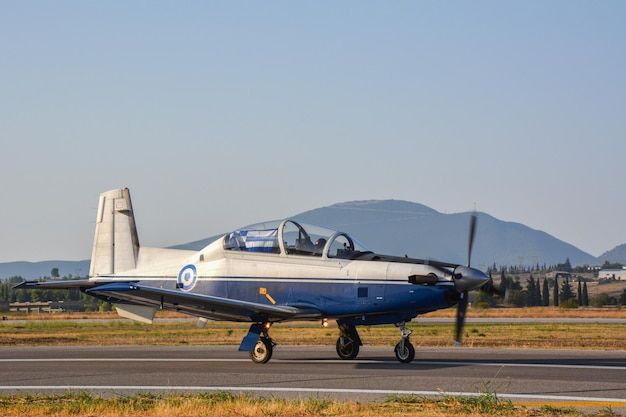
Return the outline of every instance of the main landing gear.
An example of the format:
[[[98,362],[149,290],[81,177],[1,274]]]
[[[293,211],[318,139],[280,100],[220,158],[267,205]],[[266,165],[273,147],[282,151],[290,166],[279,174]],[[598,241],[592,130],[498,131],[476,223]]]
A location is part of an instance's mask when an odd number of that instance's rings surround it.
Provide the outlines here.
[[[277,344],[266,334],[260,337],[252,351],[250,351],[250,357],[253,362],[262,364],[268,362],[271,358],[273,352],[273,348]]]
[[[252,324],[248,333],[244,338],[239,348],[240,351],[248,351],[251,359],[253,362],[262,364],[267,362],[271,359],[274,348],[276,344],[269,335],[268,331],[272,324],[271,322],[266,322],[264,323],[256,323]]]
[[[356,358],[359,352],[360,347],[362,343],[355,326],[351,325],[338,323],[339,325],[340,335],[336,343],[336,350],[339,357],[345,360],[351,360]]]

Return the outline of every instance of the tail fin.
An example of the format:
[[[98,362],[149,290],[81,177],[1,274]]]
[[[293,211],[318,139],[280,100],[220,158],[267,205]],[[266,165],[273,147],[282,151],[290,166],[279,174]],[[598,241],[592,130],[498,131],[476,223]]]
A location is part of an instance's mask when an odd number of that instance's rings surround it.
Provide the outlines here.
[[[93,248],[89,276],[112,274],[129,270],[136,268],[139,251],[139,243],[131,201],[129,189],[125,188],[105,192],[100,195]]]

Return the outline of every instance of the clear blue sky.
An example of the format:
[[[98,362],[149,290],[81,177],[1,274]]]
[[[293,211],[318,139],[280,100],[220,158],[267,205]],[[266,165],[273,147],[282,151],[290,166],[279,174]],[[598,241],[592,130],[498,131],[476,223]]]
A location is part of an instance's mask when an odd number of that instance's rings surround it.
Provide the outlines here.
[[[199,239],[255,222],[286,217],[311,209],[351,200],[394,198],[418,202],[447,213],[480,210],[506,221],[525,223],[596,255],[626,242],[626,1],[322,1],[318,2],[186,1],[0,1],[0,133],[1,147],[0,262],[21,260],[86,259],[90,256],[98,193],[105,190],[130,186],[142,245],[165,246]]]

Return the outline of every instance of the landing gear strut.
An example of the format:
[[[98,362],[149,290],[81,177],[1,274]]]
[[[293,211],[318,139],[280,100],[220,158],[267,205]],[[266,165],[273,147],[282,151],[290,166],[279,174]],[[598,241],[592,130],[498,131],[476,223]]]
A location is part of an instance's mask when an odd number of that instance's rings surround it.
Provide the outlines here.
[[[401,332],[401,339],[396,345],[394,349],[395,355],[397,360],[402,363],[410,363],[414,359],[415,355],[415,348],[411,343],[409,338],[412,332],[413,331],[406,327],[404,322],[395,325],[400,328]]]
[[[270,326],[266,324],[263,330],[261,335],[257,341],[252,351],[250,351],[250,357],[253,362],[261,364],[266,363],[272,358],[273,349],[276,344],[271,338],[268,333],[268,330]]]
[[[358,355],[360,346],[363,345],[361,341],[355,326],[351,325],[338,323],[339,325],[340,335],[336,343],[336,350],[338,355],[341,359],[348,360],[355,359]]]

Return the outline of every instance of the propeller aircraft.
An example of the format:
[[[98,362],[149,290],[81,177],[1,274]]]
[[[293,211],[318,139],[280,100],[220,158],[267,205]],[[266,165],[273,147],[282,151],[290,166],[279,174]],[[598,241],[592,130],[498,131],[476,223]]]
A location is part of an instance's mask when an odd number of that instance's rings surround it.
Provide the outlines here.
[[[349,234],[291,220],[264,223],[236,230],[217,239],[200,251],[143,247],[139,243],[129,189],[123,188],[101,193],[99,200],[89,279],[39,282],[28,281],[18,284],[18,288],[79,289],[89,295],[114,304],[119,315],[151,324],[157,310],[171,310],[195,316],[205,323],[209,320],[247,322],[251,325],[238,350],[249,352],[252,362],[265,363],[271,359],[275,343],[268,333],[273,324],[295,320],[320,321],[336,320],[340,333],[336,343],[338,357],[348,360],[356,358],[362,343],[357,330],[358,326],[394,324],[400,329],[400,338],[394,349],[397,360],[405,364],[415,358],[415,349],[410,340],[411,331],[405,324],[418,315],[457,305],[456,344],[460,344],[469,291],[476,290],[491,282],[484,272],[469,266],[476,227],[476,215],[471,216],[467,265],[377,254],[369,250]]]

